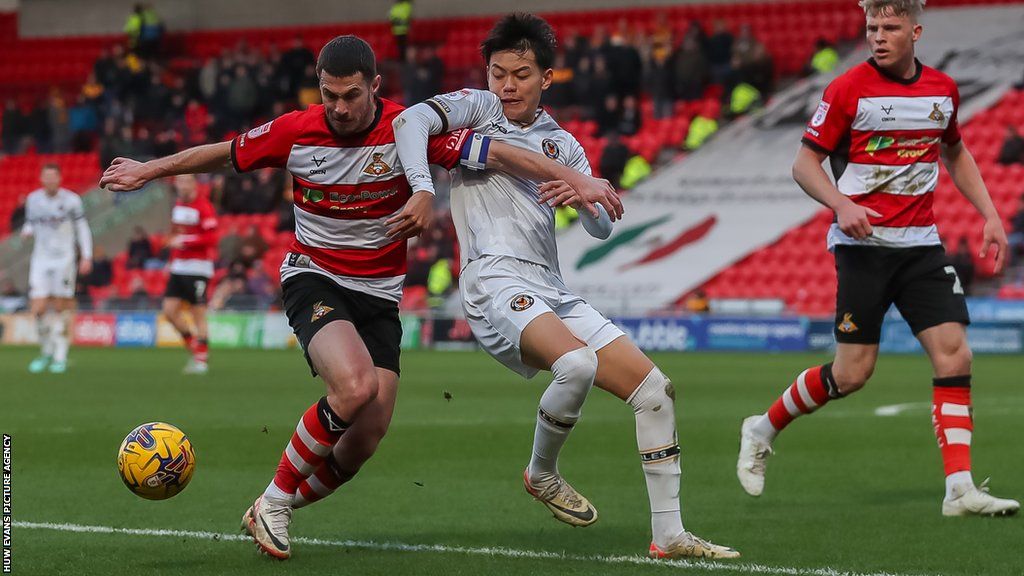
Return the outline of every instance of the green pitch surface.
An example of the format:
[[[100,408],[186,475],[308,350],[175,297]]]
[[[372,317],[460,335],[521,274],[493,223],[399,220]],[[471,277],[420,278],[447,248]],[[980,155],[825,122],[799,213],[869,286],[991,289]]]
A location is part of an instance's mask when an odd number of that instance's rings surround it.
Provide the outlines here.
[[[294,514],[294,557],[285,564],[256,555],[252,544],[235,536],[240,515],[267,484],[300,413],[323,393],[296,351],[213,351],[211,373],[205,377],[181,377],[184,353],[171,350],[73,350],[68,374],[32,376],[25,369],[35,350],[0,348],[0,431],[13,436],[14,574],[388,574],[754,574],[1018,575],[1024,572],[1024,519],[941,518],[942,468],[929,418],[930,370],[923,357],[884,357],[869,388],[794,423],[776,445],[765,495],[756,500],[743,494],[734,475],[738,427],[742,417],[764,410],[803,368],[826,360],[813,355],[659,355],[655,359],[676,382],[683,462],[683,517],[688,530],[743,552],[740,562],[661,566],[639,562],[649,543],[648,503],[635,445],[632,413],[623,403],[595,389],[563,454],[560,470],[600,509],[601,521],[586,530],[561,525],[523,491],[520,474],[529,457],[535,409],[546,379],[524,382],[481,353],[407,353],[396,417],[380,451],[355,480],[330,498]],[[991,476],[998,496],[1024,497],[1024,397],[1020,357],[980,357],[976,360],[974,462],[976,480]],[[190,487],[172,500],[150,503],[124,488],[115,469],[115,452],[125,434],[140,423],[159,419],[180,426],[194,442],[198,465]],[[902,404],[889,416],[876,416],[876,408]]]

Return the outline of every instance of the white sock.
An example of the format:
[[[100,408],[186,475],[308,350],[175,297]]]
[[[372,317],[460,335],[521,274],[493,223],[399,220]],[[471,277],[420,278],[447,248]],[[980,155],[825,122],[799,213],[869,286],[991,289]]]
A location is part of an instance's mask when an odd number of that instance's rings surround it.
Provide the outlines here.
[[[280,505],[291,505],[294,495],[286,493],[280,488],[276,484],[272,479],[263,495],[264,500],[267,500]]]
[[[945,495],[946,499],[953,499],[953,494],[952,489],[954,485],[961,484],[967,484],[973,486],[974,483],[971,471],[957,471],[946,476],[945,481],[946,493]]]
[[[580,416],[582,406],[592,386],[597,371],[597,357],[592,348],[584,347],[567,353],[556,360],[552,365],[553,380],[542,396],[538,412],[533,448],[533,453],[528,469],[528,476],[531,482],[544,480],[558,474],[557,464],[558,454]]]
[[[53,315],[53,320],[51,326],[51,337],[53,345],[53,361],[56,363],[65,363],[67,359],[69,344],[67,329],[70,317],[70,313],[66,312],[63,312]]]
[[[37,329],[39,336],[39,342],[42,356],[47,357],[52,357],[53,353],[52,326],[52,312],[48,311],[37,317]]]
[[[684,531],[681,515],[679,497],[681,471],[674,410],[674,390],[669,379],[655,366],[626,401],[633,407],[636,421],[637,442],[641,457],[643,470],[647,486],[652,516],[652,532],[654,543],[663,549]]]
[[[755,423],[751,431],[769,443],[773,442],[779,432],[773,426],[767,413],[765,413]]]

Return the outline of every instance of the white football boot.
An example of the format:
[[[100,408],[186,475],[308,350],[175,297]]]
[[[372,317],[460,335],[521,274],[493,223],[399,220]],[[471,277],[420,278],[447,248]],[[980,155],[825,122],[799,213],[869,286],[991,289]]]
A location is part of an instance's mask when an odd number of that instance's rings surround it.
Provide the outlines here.
[[[291,554],[288,530],[291,521],[292,509],[290,505],[283,505],[264,500],[262,494],[242,517],[243,527],[252,537],[261,551],[273,557],[283,560],[288,559]]]
[[[523,479],[525,488],[528,493],[547,507],[556,519],[573,526],[580,527],[586,527],[597,521],[598,517],[597,511],[584,496],[580,494],[560,476],[554,476],[550,479],[536,485],[532,484],[528,476],[528,470],[524,470]]]
[[[954,484],[951,489],[952,497],[943,498],[942,511],[943,516],[966,516],[970,515],[991,516],[1008,516],[1016,514],[1021,506],[1017,500],[997,498],[989,494],[987,485],[990,480],[986,479],[979,487],[969,483]]]
[[[183,370],[183,373],[187,375],[202,375],[208,373],[208,364],[205,362],[198,361],[193,358],[188,363]]]
[[[742,487],[748,494],[755,497],[762,494],[765,482],[766,458],[773,454],[771,444],[752,431],[753,424],[763,416],[755,415],[742,420],[740,446],[737,464],[737,476]]]
[[[734,549],[709,542],[689,532],[683,532],[678,538],[663,549],[652,542],[649,549],[648,556],[653,559],[732,559],[740,557],[740,553]]]

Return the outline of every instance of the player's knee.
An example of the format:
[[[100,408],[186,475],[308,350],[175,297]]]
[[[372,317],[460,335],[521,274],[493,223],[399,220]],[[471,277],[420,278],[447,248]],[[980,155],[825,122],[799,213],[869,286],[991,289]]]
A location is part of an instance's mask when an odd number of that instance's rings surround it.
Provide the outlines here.
[[[855,392],[864,387],[873,374],[874,368],[873,363],[853,363],[855,364],[833,365],[832,372],[837,387],[840,393],[845,396]]]
[[[327,394],[328,402],[333,410],[338,414],[356,412],[362,407],[371,402],[376,398],[378,391],[378,384],[375,371],[372,368],[343,375],[329,370],[320,373],[327,386]]]
[[[946,377],[970,374],[972,368],[973,354],[968,344],[965,339],[961,340],[940,350],[933,361],[936,368],[937,377]]]
[[[584,385],[588,388],[592,384],[597,372],[598,362],[596,353],[591,347],[587,346],[569,352],[563,355],[552,364],[552,372],[556,382],[565,383],[579,383]]]

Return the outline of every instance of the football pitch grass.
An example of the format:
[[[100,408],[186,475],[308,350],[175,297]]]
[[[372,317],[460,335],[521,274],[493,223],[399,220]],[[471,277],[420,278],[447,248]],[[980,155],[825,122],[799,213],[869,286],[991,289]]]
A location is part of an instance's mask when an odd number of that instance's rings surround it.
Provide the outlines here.
[[[682,502],[686,528],[743,553],[740,561],[662,565],[639,561],[650,540],[647,498],[635,444],[632,413],[622,402],[595,388],[563,453],[560,470],[601,512],[593,527],[578,530],[557,522],[522,490],[521,473],[529,457],[537,401],[546,381],[542,375],[527,383],[483,354],[463,352],[410,352],[403,355],[404,376],[390,434],[358,477],[330,498],[294,514],[294,557],[285,564],[257,555],[251,543],[236,536],[240,515],[267,484],[299,415],[323,392],[297,351],[213,351],[210,375],[182,377],[185,354],[181,350],[74,349],[68,374],[32,376],[25,371],[34,349],[0,347],[0,432],[13,435],[13,574],[389,574],[767,574],[1018,575],[1024,572],[1022,519],[943,518],[940,514],[943,486],[941,462],[930,423],[930,369],[924,356],[884,356],[867,389],[794,423],[777,443],[764,496],[754,500],[741,491],[734,472],[740,419],[766,408],[803,368],[828,360],[825,356],[789,354],[666,354],[653,357],[676,384],[683,463]],[[975,362],[974,476],[978,482],[991,474],[997,496],[1024,497],[1024,390],[1021,386],[1022,357],[981,356]],[[154,503],[126,491],[117,474],[114,455],[125,434],[138,424],[156,419],[180,426],[194,443],[198,463],[190,487],[172,499]],[[888,416],[875,415],[878,408],[895,405]]]

